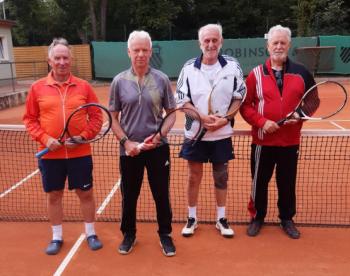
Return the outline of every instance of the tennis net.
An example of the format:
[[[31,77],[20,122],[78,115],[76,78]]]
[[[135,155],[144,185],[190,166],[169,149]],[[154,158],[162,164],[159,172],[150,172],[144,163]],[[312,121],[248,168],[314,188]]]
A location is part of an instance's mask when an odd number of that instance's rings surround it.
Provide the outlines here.
[[[336,226],[350,226],[350,131],[308,131],[303,131],[299,157],[299,162],[297,180],[297,214],[294,221],[299,224]],[[1,167],[0,176],[0,220],[9,221],[47,221],[46,194],[42,191],[41,178],[37,166],[37,161],[34,156],[37,150],[37,144],[30,139],[23,126],[2,125],[0,129],[0,163]],[[105,138],[93,144],[94,174],[94,189],[96,203],[97,221],[120,221],[121,213],[121,203],[118,143],[110,132]],[[227,205],[227,215],[230,222],[237,223],[247,223],[249,219],[247,207],[251,189],[250,162],[250,149],[251,139],[248,131],[242,131],[236,130],[233,139],[236,159],[229,163],[229,179]],[[187,163],[178,157],[179,147],[172,147],[171,152],[171,174],[170,193],[174,222],[185,222],[187,214],[186,186],[187,182]],[[207,223],[215,223],[216,207],[210,164],[205,164],[202,184],[200,190],[197,214],[200,221]],[[138,221],[156,222],[156,211],[145,173],[144,182],[138,202],[137,217]],[[82,217],[80,211],[79,202],[74,192],[66,190],[64,197],[64,221],[81,221]],[[269,186],[269,205],[266,223],[278,223],[277,195],[276,184],[274,176]],[[182,131],[174,131],[169,139],[182,139]]]

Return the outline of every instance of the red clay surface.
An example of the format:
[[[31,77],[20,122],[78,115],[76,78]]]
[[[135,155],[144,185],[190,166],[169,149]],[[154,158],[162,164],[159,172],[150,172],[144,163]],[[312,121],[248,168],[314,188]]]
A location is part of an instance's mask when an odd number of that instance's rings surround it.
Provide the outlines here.
[[[254,238],[248,237],[245,233],[245,226],[235,226],[236,236],[232,239],[226,239],[220,236],[213,225],[200,225],[194,237],[185,238],[180,235],[182,225],[175,224],[173,234],[177,250],[176,256],[170,258],[164,256],[161,252],[157,236],[155,224],[139,223],[137,241],[135,248],[129,255],[121,255],[116,251],[121,239],[121,235],[118,229],[119,225],[115,223],[97,223],[97,231],[105,246],[101,250],[94,252],[89,250],[85,241],[80,246],[65,268],[62,275],[164,275],[168,276],[189,275],[193,276],[218,275],[319,275],[347,275],[350,268],[348,249],[350,236],[350,229],[300,227],[302,235],[300,240],[291,240],[276,226],[267,226],[263,228],[260,235]],[[45,255],[44,250],[50,238],[49,223],[17,223],[1,222],[0,227],[1,232],[0,241],[2,249],[0,255],[1,270],[0,275],[53,275],[58,269],[80,235],[83,228],[82,223],[64,223],[64,230],[65,243],[60,254],[53,256]]]

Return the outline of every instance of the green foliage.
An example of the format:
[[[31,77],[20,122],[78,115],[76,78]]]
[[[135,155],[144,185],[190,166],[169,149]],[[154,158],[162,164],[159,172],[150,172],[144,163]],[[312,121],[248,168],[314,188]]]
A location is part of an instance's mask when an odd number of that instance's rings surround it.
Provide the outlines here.
[[[350,10],[349,6],[346,6],[344,0],[322,0],[317,2],[314,14],[313,13],[311,27],[313,35],[344,35],[350,33],[349,26],[349,16]]]
[[[197,30],[202,26],[209,23],[222,23],[225,38],[263,37],[271,26],[278,24],[290,27],[294,35],[302,36],[340,34],[350,34],[350,1],[338,0],[264,0],[213,0],[209,1],[195,0],[87,0],[5,0],[8,18],[16,21],[16,25],[13,29],[14,45],[47,45],[54,37],[61,36],[66,38],[73,44],[86,42],[103,37],[105,31],[107,41],[125,41],[132,30],[141,29],[148,31],[154,40],[185,39],[197,39]],[[103,9],[103,1],[107,4],[107,9]],[[103,18],[107,23],[104,29]],[[107,11],[105,17],[103,10]]]

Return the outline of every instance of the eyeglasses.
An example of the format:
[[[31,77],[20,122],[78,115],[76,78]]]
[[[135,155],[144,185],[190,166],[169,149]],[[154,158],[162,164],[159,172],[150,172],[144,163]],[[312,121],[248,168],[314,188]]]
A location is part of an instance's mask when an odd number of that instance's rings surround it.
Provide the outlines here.
[[[277,85],[280,90],[282,90],[283,85],[282,72],[283,71],[275,71],[274,74],[276,79]]]

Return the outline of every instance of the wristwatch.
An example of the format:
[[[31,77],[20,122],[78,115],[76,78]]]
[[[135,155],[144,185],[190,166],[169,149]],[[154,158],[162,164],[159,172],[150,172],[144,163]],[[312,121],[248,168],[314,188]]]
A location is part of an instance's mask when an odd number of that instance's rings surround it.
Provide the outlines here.
[[[126,136],[124,136],[120,139],[120,143],[123,147],[125,143],[129,138]]]

